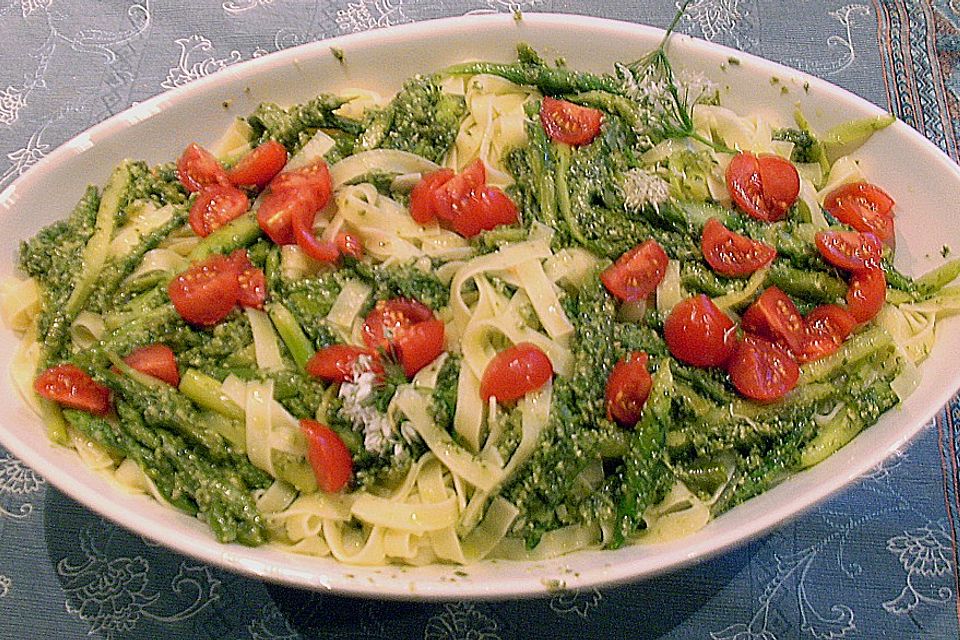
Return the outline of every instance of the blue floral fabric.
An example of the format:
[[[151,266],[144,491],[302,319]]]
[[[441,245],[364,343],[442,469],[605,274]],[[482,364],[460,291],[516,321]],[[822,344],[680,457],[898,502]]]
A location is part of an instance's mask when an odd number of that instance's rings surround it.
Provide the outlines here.
[[[955,399],[913,444],[836,497],[767,536],[706,563],[633,586],[558,594],[549,599],[495,603],[400,604],[346,599],[252,581],[169,552],[106,522],[46,485],[43,479],[0,448],[0,638],[304,639],[331,638],[466,640],[634,638],[736,640],[958,638],[958,468],[960,464],[960,400]],[[70,137],[138,101],[251,58],[325,37],[470,12],[572,12],[665,26],[676,10],[676,0],[221,0],[198,3],[181,0],[0,0],[0,40],[6,44],[0,72],[0,189]],[[956,0],[876,0],[850,3],[836,0],[692,0],[678,30],[779,61],[837,83],[894,112],[957,160],[960,131],[960,3]]]

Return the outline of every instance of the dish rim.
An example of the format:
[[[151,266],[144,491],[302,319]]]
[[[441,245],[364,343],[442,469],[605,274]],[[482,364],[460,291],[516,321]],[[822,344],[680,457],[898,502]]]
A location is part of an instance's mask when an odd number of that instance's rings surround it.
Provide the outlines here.
[[[107,493],[86,494],[62,466],[50,464],[43,451],[34,448],[18,437],[16,431],[1,425],[0,443],[32,469],[43,469],[41,474],[55,487],[89,509],[132,532],[155,541],[172,550],[237,573],[290,586],[335,592],[341,595],[408,600],[489,599],[548,596],[558,587],[536,572],[538,566],[550,563],[524,562],[534,573],[505,583],[444,582],[435,578],[411,593],[403,577],[375,586],[344,574],[361,573],[364,569],[338,562],[339,573],[310,574],[261,557],[264,553],[237,545],[222,545],[209,535],[209,544],[194,547],[194,536],[185,536],[179,519],[161,521],[149,514],[120,512]],[[162,109],[175,106],[182,97],[208,91],[286,64],[295,64],[298,58],[328,55],[331,47],[376,48],[379,44],[435,37],[480,23],[489,28],[512,29],[518,22],[508,13],[449,17],[411,23],[312,42],[244,62],[145,100],[79,133],[45,157],[0,192],[0,205],[8,216],[16,206],[16,190],[36,188],[49,168],[68,161],[95,137],[113,135]],[[576,588],[600,587],[642,580],[700,562],[745,543],[794,518],[845,487],[917,436],[940,409],[934,408],[923,422],[898,425],[899,438],[867,462],[852,461],[843,474],[834,474],[819,488],[804,491],[783,516],[773,510],[744,529],[722,532],[717,541],[692,547],[685,553],[671,553],[669,562],[645,568],[636,567],[638,560],[606,564],[588,577],[578,576]],[[809,82],[818,93],[839,98],[844,105],[853,104],[878,114],[886,111],[843,88],[803,72],[745,52],[677,33],[673,37],[699,53],[712,50],[745,60],[760,71],[783,74]],[[644,36],[663,36],[663,29],[637,23],[571,14],[549,13],[524,13],[522,22],[541,28],[565,28],[622,35],[635,31]],[[898,135],[908,136],[948,164],[959,181],[960,169],[942,150],[903,122],[894,124]],[[929,399],[930,406],[944,407],[956,390],[945,384]],[[302,557],[285,551],[282,558],[293,559]],[[523,32],[517,31],[517,41],[523,41]]]

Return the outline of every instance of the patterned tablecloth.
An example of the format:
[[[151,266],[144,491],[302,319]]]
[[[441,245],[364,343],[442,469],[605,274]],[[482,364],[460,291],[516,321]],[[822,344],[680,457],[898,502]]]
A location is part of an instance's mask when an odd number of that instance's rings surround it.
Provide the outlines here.
[[[521,638],[709,638],[717,640],[763,640],[861,638],[958,638],[958,467],[960,463],[960,400],[955,399],[911,446],[829,502],[771,534],[712,561],[636,586],[561,594],[550,599],[501,603],[398,604],[344,599],[256,582],[215,569],[149,544],[83,509],[0,448],[0,638],[114,638],[285,639],[337,637],[444,640],[491,640]],[[0,74],[0,189],[65,140],[136,102],[250,58],[325,37],[468,12],[543,11],[570,12],[665,25],[675,10],[675,0],[220,0],[197,3],[186,0],[1,0],[0,39],[5,45]],[[960,128],[960,8],[959,0],[693,0],[679,30],[785,63],[839,84],[892,111],[957,159]]]

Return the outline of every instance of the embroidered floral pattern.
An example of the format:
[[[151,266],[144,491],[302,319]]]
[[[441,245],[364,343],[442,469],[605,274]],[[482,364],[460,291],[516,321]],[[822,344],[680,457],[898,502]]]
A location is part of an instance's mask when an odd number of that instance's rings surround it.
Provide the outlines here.
[[[46,127],[46,125],[32,134],[25,147],[6,154],[10,163],[0,176],[0,186],[13,180],[42,159],[50,148],[48,144],[40,142],[40,138]]]
[[[444,612],[433,616],[428,622],[424,631],[424,640],[500,640],[499,626],[496,620],[483,613],[470,603],[444,604]]]
[[[214,47],[211,41],[202,35],[196,34],[189,37],[175,40],[175,44],[181,49],[177,66],[170,68],[166,78],[160,85],[164,88],[171,89],[208,75],[240,61],[242,57],[239,51],[231,50],[226,56],[219,58],[212,54]]]
[[[714,41],[723,35],[734,32],[744,17],[740,7],[740,0],[696,0],[688,6],[685,18],[691,20],[697,24],[704,38],[709,41]]]
[[[44,10],[52,6],[53,0],[20,0],[22,16],[25,18],[29,16],[35,12]]]
[[[274,0],[225,0],[222,5],[225,12],[232,14],[239,14],[261,6],[268,6],[273,4]]]
[[[61,40],[66,42],[76,51],[97,53],[103,56],[108,64],[117,60],[117,50],[139,37],[149,29],[152,19],[149,0],[127,6],[125,11],[120,10],[120,3],[104,3],[99,11],[92,14],[102,16],[105,28],[93,27],[84,27],[87,23],[71,13],[75,11],[87,16],[91,13],[81,7],[58,7],[58,10],[52,10],[53,5],[52,0],[47,10],[48,22],[54,35]],[[118,20],[130,26],[126,28],[112,29]]]
[[[67,597],[66,610],[76,616],[90,627],[90,634],[100,634],[111,640],[119,634],[131,632],[145,619],[163,623],[171,623],[186,620],[219,600],[221,583],[206,566],[185,561],[180,562],[178,571],[169,584],[169,594],[151,585],[151,564],[143,555],[114,556],[107,550],[112,548],[112,540],[119,531],[102,520],[80,532],[79,554],[61,559],[56,566]]]
[[[27,106],[28,97],[35,88],[45,86],[44,77],[50,62],[55,46],[52,38],[48,38],[46,42],[36,51],[29,56],[37,61],[36,66],[32,74],[28,75],[21,86],[8,85],[5,89],[0,88],[0,125],[11,126],[19,119],[20,111]]]
[[[299,32],[289,29],[281,29],[275,34],[274,41],[275,50],[280,51],[289,48],[301,45],[307,42],[320,39],[313,34]]]
[[[862,4],[847,4],[826,14],[841,25],[842,33],[831,35],[825,40],[826,51],[831,53],[833,59],[824,61],[815,59],[801,58],[789,58],[781,61],[785,64],[812,73],[823,75],[834,75],[842,72],[855,63],[857,55],[854,45],[853,31],[857,18],[866,18],[872,15],[869,6]]]
[[[67,594],[67,610],[89,624],[92,633],[102,633],[109,638],[116,633],[130,631],[135,627],[146,607],[157,599],[158,594],[146,594],[148,562],[140,557],[130,558],[120,558],[107,562],[100,562],[91,567],[72,567],[60,564],[61,575],[74,579],[65,590]]]
[[[0,124],[9,125],[16,121],[18,117],[20,109],[26,104],[24,93],[19,87],[9,86],[5,89],[0,89]]]
[[[348,2],[347,7],[337,12],[336,21],[341,31],[348,32],[357,32],[394,25],[410,21],[403,13],[402,0],[360,0],[356,2]]]
[[[949,585],[953,583],[952,572],[954,565],[952,543],[949,535],[943,526],[923,526],[891,538],[887,542],[887,550],[897,556],[906,573],[905,585],[897,597],[883,602],[883,609],[897,615],[909,614],[921,604],[943,604],[953,600],[953,590]]]
[[[486,3],[490,9],[500,12],[506,12],[529,11],[543,4],[543,0],[486,0]]]
[[[590,611],[598,608],[603,600],[603,595],[596,589],[584,591],[579,590],[563,592],[551,598],[549,606],[556,613],[562,615],[574,614],[583,619],[587,619]]]
[[[0,515],[19,519],[28,516],[33,510],[33,505],[22,501],[24,496],[38,492],[45,483],[43,479],[17,459],[7,454],[0,454]],[[18,502],[17,506],[12,506],[12,502]]]
[[[2,455],[0,459],[0,493],[22,495],[37,492],[44,483],[43,479],[17,459],[9,455]]]
[[[0,598],[6,597],[10,592],[12,588],[13,583],[10,577],[4,575],[0,575]]]

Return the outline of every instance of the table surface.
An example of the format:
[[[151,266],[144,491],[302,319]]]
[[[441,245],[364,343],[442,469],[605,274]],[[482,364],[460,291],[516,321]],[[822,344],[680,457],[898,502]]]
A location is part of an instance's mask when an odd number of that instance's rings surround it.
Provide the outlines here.
[[[443,640],[494,640],[520,638],[709,638],[713,640],[761,640],[863,638],[958,638],[958,467],[960,463],[960,399],[955,398],[912,445],[833,499],[765,537],[711,561],[639,585],[559,594],[550,599],[496,603],[405,604],[345,599],[256,582],[166,551],[99,518],[46,484],[43,479],[0,448],[0,638],[111,638],[286,639],[338,637]],[[546,11],[580,13],[664,26],[675,12],[676,0],[221,0],[196,3],[185,0],[0,0],[0,41],[7,43],[0,71],[0,189],[67,139],[138,101],[242,61],[302,43],[342,34],[469,12]],[[841,85],[892,111],[956,159],[960,122],[960,2],[956,0],[877,0],[855,3],[827,0],[693,0],[678,30],[788,64]]]

